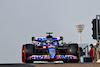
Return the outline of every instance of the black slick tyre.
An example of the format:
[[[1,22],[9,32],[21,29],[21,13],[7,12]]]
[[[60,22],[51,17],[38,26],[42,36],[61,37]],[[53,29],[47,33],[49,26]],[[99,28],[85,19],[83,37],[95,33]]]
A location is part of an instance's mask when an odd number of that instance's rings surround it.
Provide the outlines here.
[[[22,48],[22,62],[29,63],[33,63],[35,61],[27,59],[27,58],[33,54],[35,49],[34,45],[32,44],[25,44],[27,45],[23,45]]]

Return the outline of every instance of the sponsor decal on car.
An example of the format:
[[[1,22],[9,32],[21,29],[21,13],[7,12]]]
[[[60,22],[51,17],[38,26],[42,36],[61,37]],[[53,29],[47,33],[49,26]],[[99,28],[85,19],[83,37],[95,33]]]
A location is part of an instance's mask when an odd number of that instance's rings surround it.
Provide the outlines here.
[[[48,55],[31,55],[33,56],[29,56],[28,59],[50,59],[50,56]]]
[[[60,58],[70,59],[74,59],[74,57],[73,56],[65,55],[60,55]]]
[[[55,50],[56,49],[49,49],[50,58],[55,58],[55,54],[56,56],[55,52],[56,53]]]
[[[46,37],[34,37],[34,39],[39,41],[46,40]],[[60,37],[54,37],[53,40],[60,40]]]
[[[78,59],[76,56],[72,55],[56,55],[56,58],[59,59]]]
[[[30,58],[32,59],[42,59],[46,57],[47,56],[43,55],[41,56],[34,56]]]
[[[56,56],[56,46],[55,45],[52,45],[48,46],[48,47],[50,58],[55,58]]]

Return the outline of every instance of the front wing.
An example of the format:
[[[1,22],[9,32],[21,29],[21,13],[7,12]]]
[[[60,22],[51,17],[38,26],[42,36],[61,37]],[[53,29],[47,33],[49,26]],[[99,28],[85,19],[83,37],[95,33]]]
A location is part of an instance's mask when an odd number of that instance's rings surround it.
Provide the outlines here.
[[[48,55],[34,55],[30,56],[26,59],[32,60],[30,59],[35,60],[66,60],[64,59],[69,60],[77,60],[78,58],[76,56],[72,55],[56,55],[56,58],[50,58],[50,56]]]

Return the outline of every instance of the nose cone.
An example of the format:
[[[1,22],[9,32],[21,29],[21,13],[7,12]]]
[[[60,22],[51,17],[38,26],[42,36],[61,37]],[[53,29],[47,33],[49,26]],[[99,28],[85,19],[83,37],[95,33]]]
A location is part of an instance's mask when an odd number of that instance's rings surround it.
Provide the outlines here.
[[[48,45],[49,54],[51,59],[57,58],[56,57],[56,45]]]

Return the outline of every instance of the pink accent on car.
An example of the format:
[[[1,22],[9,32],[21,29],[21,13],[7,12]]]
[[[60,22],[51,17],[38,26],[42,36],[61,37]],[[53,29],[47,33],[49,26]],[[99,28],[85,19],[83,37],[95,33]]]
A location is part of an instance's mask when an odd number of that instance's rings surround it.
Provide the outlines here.
[[[26,59],[31,59],[32,56],[30,56]]]
[[[48,55],[43,59],[50,59],[50,56]]]
[[[51,44],[52,45],[47,47],[51,48],[51,47],[55,48],[56,47]]]
[[[45,56],[44,58],[42,57],[40,59],[50,59],[50,56],[49,55],[32,55],[28,57],[27,59],[31,59],[32,57]],[[39,58],[38,58],[39,59]]]
[[[66,56],[70,56],[75,58],[73,59],[78,59],[76,56],[72,55],[63,55]],[[60,58],[61,55],[56,55],[56,59],[61,59],[61,56]]]
[[[36,58],[41,59],[50,59],[50,56],[48,55],[33,55],[31,56],[30,56],[26,59],[32,59],[32,57],[36,57]],[[73,57],[73,59],[78,59],[76,56],[72,55],[56,55],[56,59],[66,59],[66,57]],[[44,58],[41,56],[46,56]],[[62,56],[64,57],[61,57]],[[38,57],[39,57],[40,58],[38,58]],[[35,58],[34,58],[34,59],[35,59]]]
[[[34,37],[35,40],[38,40],[36,39],[38,38]]]
[[[73,56],[74,58],[75,59],[79,59],[77,57],[73,55],[69,55],[69,56]]]
[[[56,55],[56,59],[61,59],[59,55]]]

